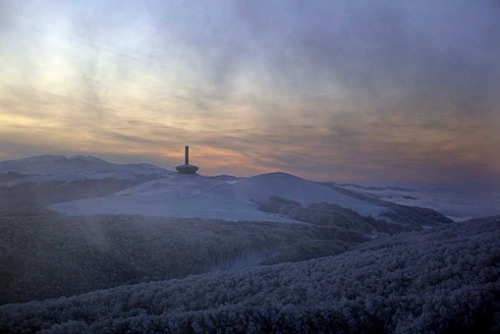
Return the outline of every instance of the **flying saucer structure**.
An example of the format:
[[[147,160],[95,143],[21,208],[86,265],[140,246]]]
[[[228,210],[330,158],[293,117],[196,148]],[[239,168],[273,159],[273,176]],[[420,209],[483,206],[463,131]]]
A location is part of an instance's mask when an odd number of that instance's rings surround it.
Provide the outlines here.
[[[196,174],[199,169],[199,167],[194,165],[190,165],[189,162],[189,146],[185,146],[185,164],[177,166],[175,168],[179,174]]]

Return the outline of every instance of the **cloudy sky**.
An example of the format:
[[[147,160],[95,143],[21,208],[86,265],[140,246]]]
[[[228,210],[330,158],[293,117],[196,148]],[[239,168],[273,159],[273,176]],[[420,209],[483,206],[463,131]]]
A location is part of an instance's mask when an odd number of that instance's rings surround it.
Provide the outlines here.
[[[87,154],[118,162],[150,162],[170,169],[182,162],[183,145],[191,145],[192,160],[204,175],[225,174],[244,176],[283,170],[309,179],[370,184],[459,184],[469,186],[500,185],[500,2],[494,0],[390,1],[260,1],[62,0],[0,0],[0,160],[44,154]]]

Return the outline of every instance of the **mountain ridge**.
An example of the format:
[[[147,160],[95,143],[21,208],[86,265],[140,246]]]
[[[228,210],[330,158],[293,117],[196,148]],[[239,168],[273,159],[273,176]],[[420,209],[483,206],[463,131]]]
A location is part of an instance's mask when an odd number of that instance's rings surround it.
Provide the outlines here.
[[[186,216],[187,212],[197,205],[185,205],[181,198],[201,199],[201,211],[193,211],[188,217],[207,215],[212,218],[238,220],[237,210],[244,213],[240,219],[277,220],[283,221],[283,217],[264,215],[255,211],[255,203],[266,200],[271,196],[277,196],[299,201],[303,203],[324,202],[332,203],[355,210],[365,216],[380,217],[383,212],[394,209],[397,205],[392,201],[341,186],[334,182],[315,182],[285,172],[271,172],[248,177],[241,177],[225,175],[213,176],[194,175],[188,176],[181,176],[170,170],[146,163],[132,164],[115,164],[93,156],[76,155],[69,157],[61,155],[42,155],[16,160],[0,161],[0,198],[6,203],[44,205],[54,205],[50,208],[68,214],[110,214],[121,213]],[[162,190],[165,199],[174,198],[173,206],[179,209],[172,212],[165,208],[167,203],[162,201]],[[153,182],[154,189],[147,189],[149,182]],[[153,192],[158,194],[158,198],[152,198]],[[144,189],[145,193],[141,195],[139,189]],[[155,207],[147,207],[148,202]],[[82,199],[86,199],[79,203],[74,202]]]

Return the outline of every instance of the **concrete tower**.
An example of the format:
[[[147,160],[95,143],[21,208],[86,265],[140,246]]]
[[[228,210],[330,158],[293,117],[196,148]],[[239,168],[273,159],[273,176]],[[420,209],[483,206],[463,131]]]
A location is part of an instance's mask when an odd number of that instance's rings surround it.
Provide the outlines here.
[[[183,174],[196,174],[196,173],[199,169],[199,167],[194,165],[190,165],[189,162],[189,146],[185,146],[185,163],[184,165],[180,165],[175,167],[178,173]]]

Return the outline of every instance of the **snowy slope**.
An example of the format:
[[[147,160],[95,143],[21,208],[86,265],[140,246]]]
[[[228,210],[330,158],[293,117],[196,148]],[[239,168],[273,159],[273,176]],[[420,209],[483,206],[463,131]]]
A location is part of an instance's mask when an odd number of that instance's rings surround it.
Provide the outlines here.
[[[227,181],[208,178],[198,175],[181,175],[176,174],[142,184],[121,191],[111,196],[84,199],[51,205],[49,209],[72,215],[105,214],[134,214],[146,216],[182,217],[190,218],[199,217],[224,219],[237,221],[241,220],[294,222],[292,220],[270,215],[257,210],[255,204],[249,200],[232,196],[231,192],[227,192],[225,186],[231,186]]]

